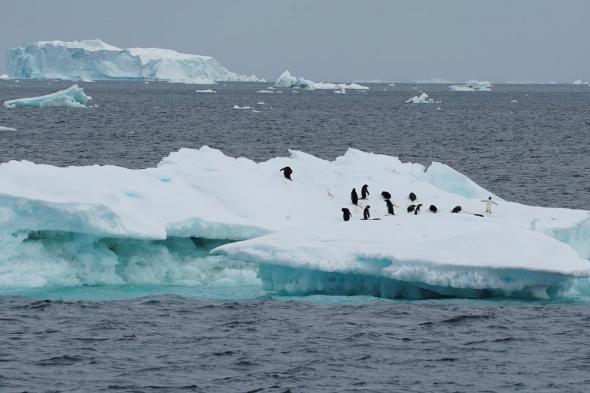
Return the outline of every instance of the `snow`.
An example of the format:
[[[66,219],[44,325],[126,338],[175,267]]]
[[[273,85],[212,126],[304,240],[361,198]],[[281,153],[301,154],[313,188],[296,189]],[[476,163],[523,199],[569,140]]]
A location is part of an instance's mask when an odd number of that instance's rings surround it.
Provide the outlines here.
[[[449,88],[454,91],[491,91],[492,83],[488,81],[483,81],[471,80],[462,85],[451,85]]]
[[[87,102],[92,98],[85,94],[83,89],[76,84],[70,87],[70,88],[42,96],[29,98],[24,98],[5,101],[3,105],[7,108],[28,107],[35,107],[39,108],[46,107],[61,107],[86,108]]]
[[[352,83],[348,84],[344,83],[337,83],[315,82],[299,77],[295,77],[286,69],[275,82],[275,87],[288,88],[299,88],[309,90],[338,90],[343,91],[347,89],[358,90],[367,90],[370,88],[356,83]]]
[[[16,128],[6,127],[4,126],[0,126],[0,131],[16,131]]]
[[[180,53],[172,50],[153,48],[136,48],[122,49],[97,39],[67,42],[57,41],[41,41],[18,48],[11,48],[7,53],[8,74],[13,78],[30,79],[91,80],[131,79],[136,80],[152,80],[178,83],[201,84],[212,84],[218,81],[260,81],[254,76],[245,76],[234,73],[225,68],[212,57]]]
[[[407,100],[406,103],[423,104],[431,104],[435,102],[434,99],[430,98],[429,97],[426,93],[423,93],[418,96],[415,96]]]
[[[167,156],[154,168],[134,170],[114,166],[58,167],[14,160],[0,165],[0,248],[7,251],[0,255],[0,286],[11,280],[19,285],[54,285],[58,283],[103,283],[171,281],[182,284],[192,280],[217,280],[202,268],[218,260],[256,268],[265,288],[288,293],[365,294],[388,297],[419,297],[454,296],[466,297],[503,296],[544,298],[562,296],[577,278],[590,275],[590,215],[588,211],[527,206],[501,199],[443,163],[433,163],[427,168],[419,164],[403,163],[395,157],[350,150],[332,162],[293,150],[290,155],[258,163],[244,158],[232,158],[215,149],[204,147],[198,150],[182,149]],[[358,207],[350,205],[350,190],[367,182],[372,195]],[[419,215],[405,213],[408,193],[413,190],[424,205]],[[189,236],[216,243],[191,255]],[[396,216],[388,216],[380,191],[389,191],[396,206]],[[488,195],[497,202],[493,215],[477,216],[472,213],[483,214]],[[293,169],[293,182],[284,179],[278,169],[288,165]],[[372,217],[380,220],[361,221],[362,208],[370,203]],[[343,206],[352,210],[352,220],[343,223],[340,210]],[[123,250],[140,249],[142,254],[126,255]],[[460,204],[464,213],[452,214],[450,210]],[[429,213],[428,205],[435,204],[440,213]],[[32,236],[46,240],[24,242]],[[114,242],[122,247],[105,247]]]

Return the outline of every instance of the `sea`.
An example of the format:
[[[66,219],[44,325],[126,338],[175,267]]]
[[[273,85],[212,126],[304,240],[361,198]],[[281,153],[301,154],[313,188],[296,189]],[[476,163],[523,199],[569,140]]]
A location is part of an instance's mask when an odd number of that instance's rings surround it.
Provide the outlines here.
[[[582,296],[552,300],[483,299],[390,300],[363,296],[287,296],[266,291],[253,275],[246,279],[174,283],[168,281],[147,285],[103,285],[0,287],[0,392],[489,392],[590,392],[590,299]],[[232,156],[243,156],[257,161],[288,155],[291,148],[332,160],[351,147],[426,165],[436,160],[451,166],[502,198],[531,205],[590,209],[590,87],[586,85],[534,84],[495,84],[490,92],[455,92],[444,84],[367,84],[369,91],[311,91],[272,88],[272,83],[222,83],[206,86],[131,81],[79,82],[92,99],[90,108],[0,109],[0,125],[17,131],[0,131],[0,161],[25,160],[57,166],[116,165],[131,168],[152,167],[170,153],[181,148],[215,147]],[[71,81],[0,81],[0,101],[42,95],[71,86]],[[431,104],[409,104],[404,101],[425,91],[435,102]],[[0,267],[0,276],[12,273],[19,261]]]

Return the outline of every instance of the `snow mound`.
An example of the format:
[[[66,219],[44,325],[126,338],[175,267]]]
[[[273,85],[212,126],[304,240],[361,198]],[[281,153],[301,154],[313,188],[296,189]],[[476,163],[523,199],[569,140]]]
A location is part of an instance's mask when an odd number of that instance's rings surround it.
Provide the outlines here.
[[[42,96],[29,98],[24,98],[5,101],[3,105],[7,108],[28,107],[35,107],[39,108],[48,107],[61,107],[86,108],[87,102],[92,98],[85,94],[82,88],[81,88],[76,84],[67,89]]]
[[[590,276],[590,215],[587,211],[526,206],[496,197],[467,177],[443,164],[434,163],[427,168],[419,164],[403,163],[395,157],[367,153],[352,149],[331,162],[300,152],[258,163],[242,157],[233,159],[214,149],[203,147],[197,150],[182,149],[167,156],[154,168],[134,170],[113,166],[57,167],[16,160],[0,165],[0,271],[0,286],[32,286],[135,283],[167,283],[185,285],[236,277],[236,267],[256,270],[266,289],[289,294],[360,294],[387,297],[423,298],[444,296],[473,297],[502,296],[540,298],[562,297],[580,277]],[[350,204],[350,189],[368,183],[371,194],[356,207]],[[410,190],[424,205],[418,215],[405,213]],[[380,191],[390,191],[397,215],[389,216]],[[498,204],[491,215],[485,215],[482,200],[491,195]],[[286,180],[278,170],[286,166],[293,168],[293,181]],[[370,204],[372,221],[360,221],[364,205]],[[340,209],[350,208],[353,220],[343,223]],[[451,214],[452,207],[462,206],[462,213]],[[429,213],[430,204],[438,206],[438,213]]]
[[[426,93],[423,93],[418,96],[415,96],[407,100],[406,103],[421,104],[431,104],[435,102],[434,99],[430,98],[429,97]]]
[[[454,91],[491,91],[492,83],[488,81],[481,81],[471,80],[462,85],[451,85],[449,88]]]
[[[11,78],[30,79],[95,80],[131,79],[164,81],[168,82],[198,84],[212,84],[218,81],[260,81],[254,76],[238,75],[225,68],[212,57],[179,53],[172,50],[152,48],[139,48],[121,49],[97,39],[70,42],[54,41],[42,41],[11,49],[7,53],[8,74]]]
[[[275,82],[275,87],[288,88],[299,88],[309,90],[340,90],[342,91],[346,89],[359,90],[367,90],[370,88],[356,83],[344,84],[346,83],[338,83],[315,82],[299,77],[295,77],[286,69]]]

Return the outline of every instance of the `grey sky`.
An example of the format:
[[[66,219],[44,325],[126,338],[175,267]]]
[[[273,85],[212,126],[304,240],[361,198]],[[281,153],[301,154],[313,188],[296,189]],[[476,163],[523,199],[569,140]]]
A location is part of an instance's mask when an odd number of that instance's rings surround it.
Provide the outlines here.
[[[590,80],[590,0],[500,0],[360,1],[332,0],[233,0],[190,1],[186,0],[106,0],[96,1],[74,0],[19,0],[0,2],[0,73],[5,71],[5,52],[8,48],[39,40],[68,40],[98,38],[120,47],[142,46],[167,48],[189,53],[212,55],[232,71],[274,80],[284,69],[313,80],[333,80],[380,79],[386,81],[424,80],[436,77],[459,81],[475,78],[496,81],[557,81],[570,82],[576,79]]]

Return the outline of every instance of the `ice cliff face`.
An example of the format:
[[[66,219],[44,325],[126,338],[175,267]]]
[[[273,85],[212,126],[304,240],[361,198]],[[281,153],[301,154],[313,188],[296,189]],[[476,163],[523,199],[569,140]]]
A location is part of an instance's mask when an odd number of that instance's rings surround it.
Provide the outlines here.
[[[139,48],[121,49],[97,39],[71,42],[53,41],[41,41],[17,48],[8,49],[7,55],[8,77],[22,79],[104,80],[125,79],[153,80],[179,83],[210,84],[220,81],[258,81],[258,77],[240,75],[229,71],[212,57],[179,53],[172,50],[149,48]]]

